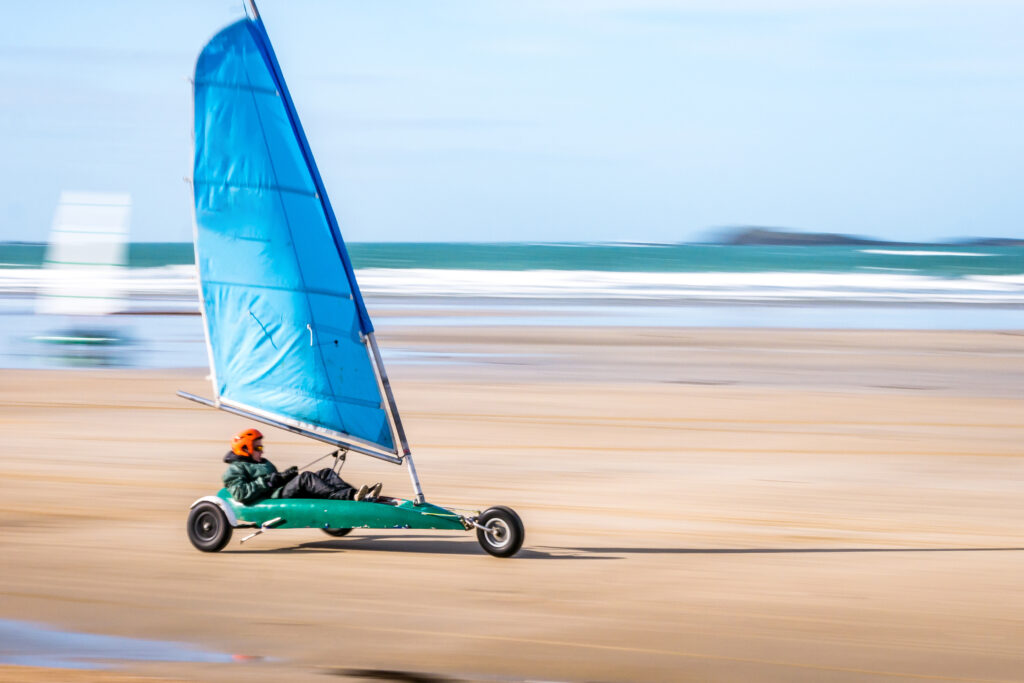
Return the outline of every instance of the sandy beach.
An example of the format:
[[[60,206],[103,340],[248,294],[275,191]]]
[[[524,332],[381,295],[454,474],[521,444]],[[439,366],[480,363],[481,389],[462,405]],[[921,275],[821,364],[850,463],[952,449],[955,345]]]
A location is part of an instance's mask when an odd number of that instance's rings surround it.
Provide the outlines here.
[[[187,643],[237,658],[227,663],[122,662],[115,670],[67,673],[41,667],[0,667],[2,680],[321,680],[421,674],[392,680],[753,681],[1024,680],[1024,338],[1024,333],[446,327],[389,329],[379,343],[412,359],[389,367],[428,501],[463,508],[509,505],[527,525],[524,551],[507,561],[485,555],[471,533],[361,530],[339,540],[313,530],[279,530],[210,555],[193,550],[184,531],[190,502],[217,491],[228,439],[247,422],[179,399],[176,389],[210,395],[204,370],[0,371],[0,514],[0,618],[34,622],[74,631]],[[342,473],[350,482],[383,481],[386,494],[410,496],[407,474],[397,466],[352,456]],[[330,449],[268,428],[266,454],[279,468],[305,464]]]

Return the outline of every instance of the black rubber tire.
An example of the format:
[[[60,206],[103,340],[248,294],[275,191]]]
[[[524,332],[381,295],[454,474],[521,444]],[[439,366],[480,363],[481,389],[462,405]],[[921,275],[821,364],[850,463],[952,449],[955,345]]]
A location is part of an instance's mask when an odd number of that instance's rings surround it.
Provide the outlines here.
[[[483,549],[490,554],[497,557],[509,557],[521,550],[525,537],[525,531],[521,519],[512,509],[504,506],[494,506],[483,512],[477,520],[479,524],[488,527],[495,527],[499,533],[490,533],[478,528],[477,533],[478,541]]]
[[[195,548],[204,552],[217,552],[224,548],[231,539],[233,529],[229,523],[223,511],[218,505],[208,502],[202,502],[191,509],[188,517],[187,528],[189,539]]]
[[[331,536],[338,537],[342,537],[347,535],[354,529],[350,528],[324,528],[323,532]]]

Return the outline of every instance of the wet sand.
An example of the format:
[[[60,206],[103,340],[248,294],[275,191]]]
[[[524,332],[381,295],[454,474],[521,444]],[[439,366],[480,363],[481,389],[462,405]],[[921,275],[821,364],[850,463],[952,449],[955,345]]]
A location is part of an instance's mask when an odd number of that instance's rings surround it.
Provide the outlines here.
[[[389,367],[429,501],[467,508],[506,504],[520,512],[528,529],[525,549],[518,557],[503,561],[484,554],[470,533],[362,530],[337,540],[314,530],[281,530],[211,555],[194,551],[183,530],[189,503],[218,489],[226,440],[247,422],[176,398],[177,388],[209,396],[204,371],[0,371],[0,514],[0,618],[49,623],[69,630],[194,643],[218,652],[271,658],[225,664],[126,663],[117,675],[193,680],[325,680],[383,671],[419,672],[456,680],[665,681],[1024,680],[1024,335],[1010,333],[438,328],[390,331],[379,342],[418,361]],[[352,456],[342,473],[353,482],[384,480],[386,493],[406,495],[411,491],[404,469]],[[280,467],[305,464],[329,449],[268,428],[267,456]],[[61,680],[59,671],[0,666],[3,680]],[[67,680],[105,680],[104,672],[77,672]]]

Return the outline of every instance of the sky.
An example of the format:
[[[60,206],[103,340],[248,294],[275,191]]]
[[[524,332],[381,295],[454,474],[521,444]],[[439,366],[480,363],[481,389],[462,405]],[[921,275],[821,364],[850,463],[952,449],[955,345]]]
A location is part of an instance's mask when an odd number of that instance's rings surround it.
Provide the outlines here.
[[[322,0],[264,0],[258,4],[347,241],[698,241],[725,227],[751,225],[918,241],[982,235],[1024,237],[1024,3],[992,0],[763,0]],[[241,0],[0,2],[0,240],[45,241],[61,190],[129,192],[133,202],[133,241],[191,240],[192,100],[190,78],[198,52],[219,29],[245,15]]]

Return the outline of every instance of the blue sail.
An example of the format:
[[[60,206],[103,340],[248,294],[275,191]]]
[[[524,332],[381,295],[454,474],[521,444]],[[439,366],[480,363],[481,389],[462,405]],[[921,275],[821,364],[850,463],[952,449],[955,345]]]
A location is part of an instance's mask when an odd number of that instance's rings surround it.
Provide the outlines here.
[[[397,453],[388,401],[383,398],[370,322],[330,203],[262,22],[258,19],[244,19],[225,28],[206,45],[198,58],[194,78],[195,132],[194,189],[197,263],[214,386],[219,402],[337,438],[351,438],[382,450]]]

